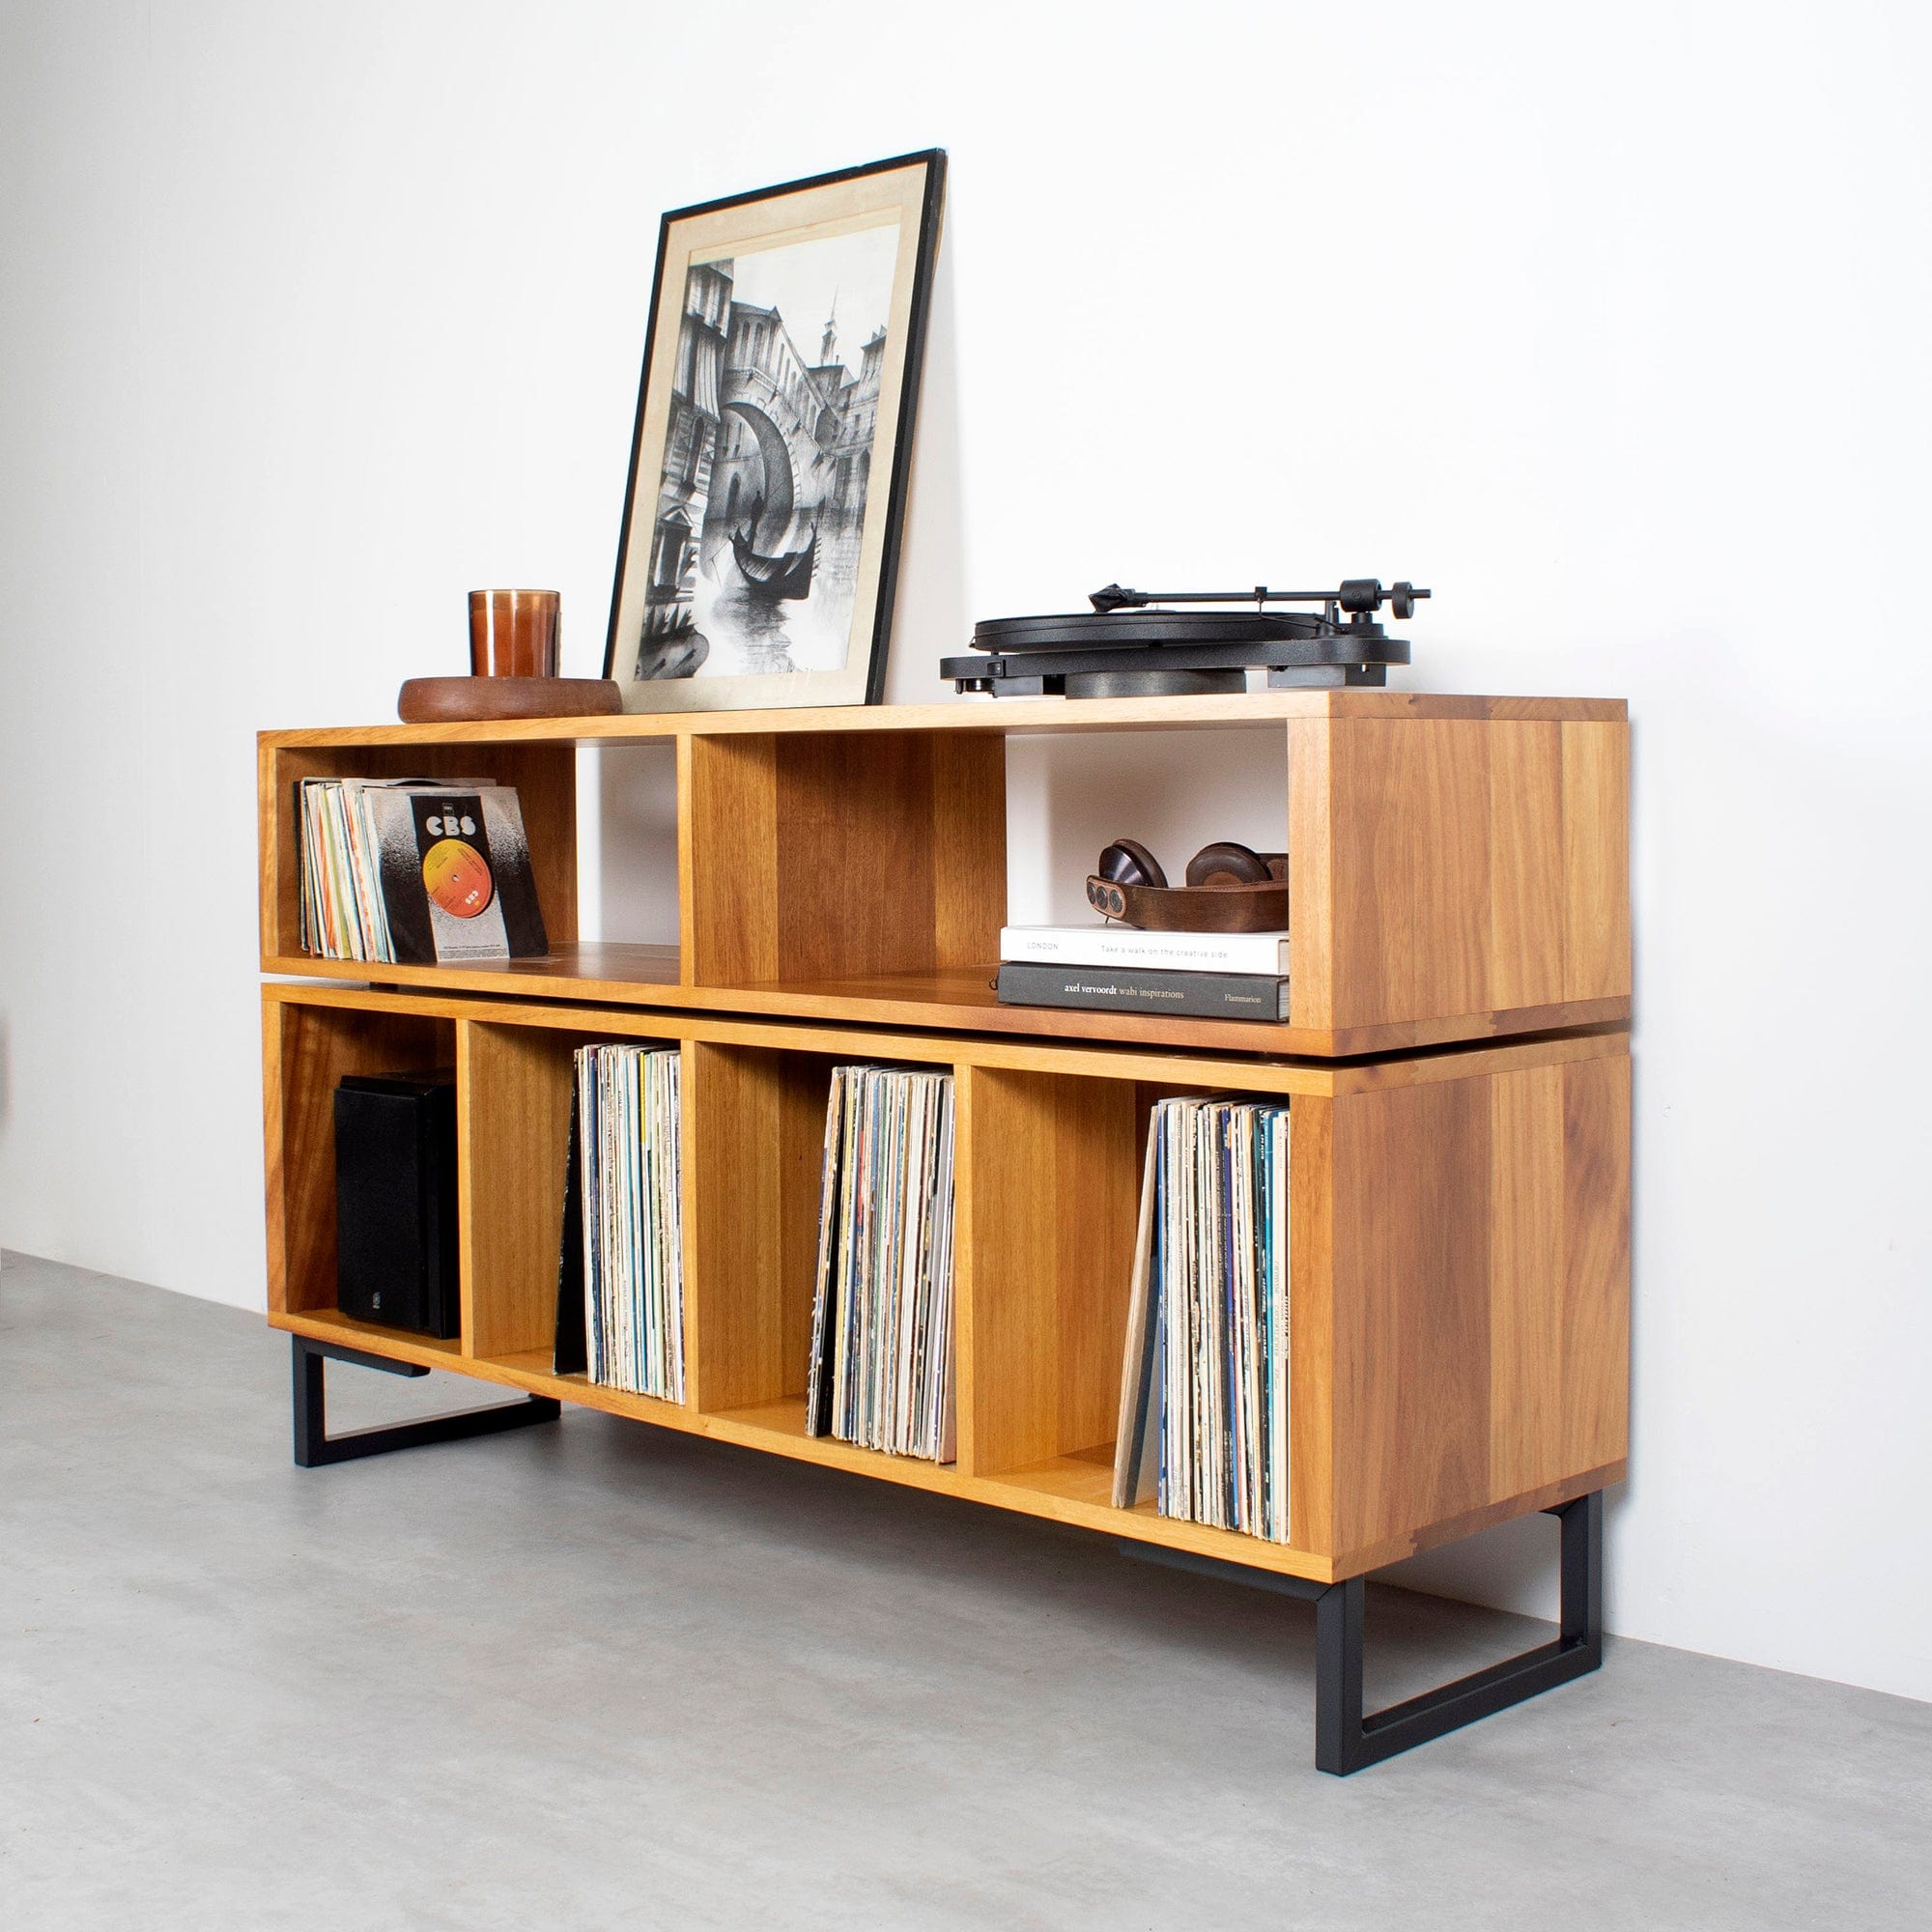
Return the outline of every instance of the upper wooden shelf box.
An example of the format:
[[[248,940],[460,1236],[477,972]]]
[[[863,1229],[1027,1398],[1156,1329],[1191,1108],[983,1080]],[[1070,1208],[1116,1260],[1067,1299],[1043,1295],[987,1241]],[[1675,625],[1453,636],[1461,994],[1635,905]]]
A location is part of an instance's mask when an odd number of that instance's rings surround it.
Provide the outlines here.
[[[313,775],[487,776],[519,788],[554,956],[480,967],[374,969],[385,983],[904,1026],[1110,1038],[1292,1055],[1349,1056],[1508,1034],[1623,1022],[1630,1017],[1627,712],[1622,700],[1478,697],[1349,690],[1185,699],[982,700],[919,706],[284,731],[260,737],[264,970],[366,980],[371,968],[298,953],[292,783]],[[1005,738],[1018,733],[1278,727],[1285,735],[1292,926],[1291,1021],[1286,1025],[999,1007],[990,986],[1007,899]],[[577,943],[575,747],[669,742],[677,752],[680,950]]]

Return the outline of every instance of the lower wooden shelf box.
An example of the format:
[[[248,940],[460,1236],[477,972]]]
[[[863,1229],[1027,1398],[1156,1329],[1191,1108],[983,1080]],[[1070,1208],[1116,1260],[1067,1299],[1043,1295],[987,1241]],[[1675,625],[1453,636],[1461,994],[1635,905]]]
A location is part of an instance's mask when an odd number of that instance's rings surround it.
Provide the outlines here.
[[[1628,1052],[1622,1034],[1575,1035],[1347,1066],[968,1037],[897,1035],[675,1012],[621,1011],[313,985],[267,986],[272,1321],[302,1333],[781,1453],[1245,1565],[1328,1581],[1605,1486],[1623,1475],[1628,1342]],[[1114,1468],[1150,1113],[1162,1099],[1205,1093],[1288,1105],[1288,1543],[1158,1513],[1154,1497],[1114,1507]],[[952,1463],[885,1453],[810,1432],[807,1405],[827,1111],[834,1067],[860,1062],[951,1075],[953,1110],[952,1340],[957,1438]],[[683,1399],[597,1386],[552,1366],[574,1053],[600,1041],[680,1048]],[[349,1328],[332,1310],[331,1183],[319,1128],[335,1077],[428,1055],[452,1055],[458,1074],[464,1328],[458,1345]]]

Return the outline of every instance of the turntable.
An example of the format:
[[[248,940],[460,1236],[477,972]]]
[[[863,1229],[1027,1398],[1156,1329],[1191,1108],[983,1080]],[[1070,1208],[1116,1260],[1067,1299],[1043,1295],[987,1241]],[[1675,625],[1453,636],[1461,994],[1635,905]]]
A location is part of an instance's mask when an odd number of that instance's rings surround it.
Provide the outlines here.
[[[1377,579],[1356,579],[1324,592],[1281,591],[1147,593],[1112,584],[1091,595],[1092,611],[983,621],[974,628],[974,655],[941,659],[940,671],[960,693],[1083,697],[1242,692],[1251,668],[1264,669],[1269,689],[1384,685],[1387,666],[1411,661],[1407,641],[1388,637],[1374,616],[1385,605],[1403,622],[1431,592],[1401,581],[1386,589]],[[1267,605],[1318,605],[1316,611],[1269,611]],[[1254,610],[1160,608],[1248,605]]]

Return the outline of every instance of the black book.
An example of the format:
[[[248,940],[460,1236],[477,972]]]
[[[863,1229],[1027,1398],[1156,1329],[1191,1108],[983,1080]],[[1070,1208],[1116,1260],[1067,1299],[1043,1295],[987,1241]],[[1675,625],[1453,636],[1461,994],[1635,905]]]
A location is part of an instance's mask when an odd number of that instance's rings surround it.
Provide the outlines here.
[[[997,990],[1000,1003],[1155,1013],[1193,1017],[1242,1018],[1281,1023],[1289,1017],[1289,980],[1286,977],[1110,967],[1072,966],[1033,962],[1007,962],[998,970]]]

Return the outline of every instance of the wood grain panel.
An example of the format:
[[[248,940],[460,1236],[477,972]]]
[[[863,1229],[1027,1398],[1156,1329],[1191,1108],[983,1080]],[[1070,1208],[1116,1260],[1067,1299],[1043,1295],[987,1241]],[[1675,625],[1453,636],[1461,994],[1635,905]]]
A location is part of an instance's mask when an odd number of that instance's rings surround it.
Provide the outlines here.
[[[1500,1075],[1489,1081],[1492,1153],[1490,1178],[1491,1241],[1491,1496],[1499,1498],[1534,1488],[1561,1466],[1565,1447],[1564,1334],[1565,1067],[1560,1064]]]
[[[1289,838],[1291,926],[1291,1018],[1294,1028],[1325,1031],[1334,1025],[1335,991],[1333,981],[1335,942],[1332,867],[1332,774],[1329,728],[1325,721],[1310,719],[1288,724]]]
[[[980,1474],[1022,1466],[1062,1453],[1054,1399],[1056,1202],[1055,1116],[1050,1080],[964,1066],[956,1074],[955,1224],[955,1338],[958,1403],[957,1458],[961,1470]],[[1023,1170],[1029,1184],[1013,1184]]]
[[[830,1065],[828,1058],[694,1042],[685,1047],[688,1387],[694,1406],[716,1411],[803,1396],[806,1388],[815,1268],[821,1165]]]
[[[1332,1018],[1337,1026],[1376,1024],[1490,1009],[1487,725],[1477,721],[1360,720],[1331,725]]]
[[[1492,1009],[1507,1004],[1492,995],[1490,964],[1489,755],[1493,726],[1474,721],[1418,721],[1402,727],[1406,737],[1404,810],[1413,829],[1381,854],[1385,870],[1405,870],[1408,904],[1409,972],[1404,1015]]]
[[[488,1356],[554,1346],[574,1053],[581,1036],[459,1021],[457,1027],[458,1111],[463,1340],[465,1353]]]
[[[934,875],[934,968],[977,967],[997,958],[999,928],[1005,923],[1007,903],[1006,744],[1004,737],[991,734],[946,733],[932,737],[933,773],[932,865]]]
[[[1292,726],[1292,731],[1329,734],[1328,831],[1329,958],[1324,966],[1335,1051],[1390,1050],[1406,1044],[1390,1032],[1408,1024],[1433,1029],[1454,1015],[1463,1035],[1552,1024],[1529,1015],[1629,997],[1627,725],[1613,722],[1422,718],[1344,720]],[[1296,930],[1294,970],[1316,975],[1296,1023],[1315,1024],[1323,984],[1317,944]]]
[[[680,849],[685,986],[696,988],[924,972],[993,959],[1005,908],[1004,741],[992,735],[876,732],[682,741],[680,748]]]
[[[1451,1524],[1476,1526],[1540,1506],[1532,1497],[1574,1492],[1577,1477],[1612,1469],[1619,1480],[1627,1451],[1629,1313],[1629,1063],[1622,1037],[1609,1037],[1602,1054],[1494,1068],[1451,1082],[1335,1100],[1333,1428],[1337,1504],[1333,1541],[1296,1536],[1350,1575],[1448,1539]],[[1301,1126],[1319,1117],[1321,1102],[1296,1099],[1296,1161],[1308,1158]],[[1296,1273],[1296,1320],[1309,1288]]]
[[[1335,1548],[1337,1462],[1335,1430],[1334,1106],[1327,1097],[1296,1095],[1290,1102],[1291,1164],[1290,1183],[1291,1533],[1297,1546],[1321,1552]]]
[[[934,965],[935,904],[932,747],[921,734],[894,733],[862,738],[847,734],[781,739],[779,748],[778,925],[781,978],[811,978],[928,969]]]
[[[1117,1435],[1122,1361],[1142,1179],[1134,1082],[1055,1077],[1055,1189],[1054,1316],[1056,1453],[1070,1455],[1113,1446]]]
[[[1564,998],[1566,911],[1561,726],[1553,723],[1511,723],[1487,726],[1489,760],[1489,908],[1492,1002],[1499,1009],[1539,1007]]]
[[[781,971],[778,933],[778,800],[776,741],[767,734],[723,739],[680,739],[677,765],[682,982],[689,987],[773,979]]]
[[[1335,1030],[1264,1022],[999,1005],[990,964],[815,981],[777,980],[704,986],[680,982],[677,950],[654,946],[592,942],[547,961],[506,960],[437,968],[381,967],[382,982],[425,994],[485,995],[503,999],[794,1019],[821,1023],[1121,1043],[1136,1047],[1327,1061],[1333,1058],[1405,1054],[1413,1049],[1619,1024],[1630,1019],[1630,998],[1434,1017],[1426,1020]],[[364,982],[372,969],[350,962],[270,957],[262,969],[321,981]]]
[[[982,1475],[1016,1468],[1111,1443],[1115,1430],[1139,1189],[1136,1090],[1132,1080],[1093,1080],[968,1066],[959,1069],[958,1310],[960,1467]]]
[[[1631,1293],[1631,1061],[1625,1057],[1572,1063],[1563,1069],[1564,1270],[1562,1286],[1563,1371],[1559,1406],[1564,1421],[1564,1470],[1617,1461],[1628,1456]]]
[[[914,730],[1021,735],[1080,729],[1171,730],[1177,727],[1249,728],[1259,722],[1356,718],[1620,721],[1628,716],[1624,699],[1450,695],[1358,687],[1195,696],[1066,700],[1060,698],[943,701],[920,705],[613,716],[421,725],[379,724],[300,728],[262,733],[263,742],[283,748],[440,744],[673,742],[690,737]]]
[[[1632,989],[1628,842],[1629,813],[1629,727],[1623,723],[1572,723],[1561,725],[1563,752],[1563,833],[1566,873],[1566,999],[1627,997]]]
[[[264,990],[265,1152],[270,1309],[284,1313],[333,1308],[336,1296],[336,1213],[333,1110],[335,1088],[344,1075],[403,1071],[454,1064],[455,1040],[452,1021],[398,1009],[355,1010],[297,1005],[269,998]]]
[[[293,753],[279,753],[266,738],[257,740],[258,898],[260,951],[264,959],[298,949],[299,912],[295,847],[290,843],[295,830],[292,803],[281,776],[286,767],[291,781],[303,770],[304,759]]]
[[[1357,1546],[1325,1559],[1334,1577],[1367,1575],[1423,1551],[1463,1539],[1500,1523],[1554,1507],[1558,1504],[1623,1482],[1628,1472],[1626,1462],[1620,1461],[1582,1471],[1531,1491],[1418,1527],[1379,1543]]]
[[[914,971],[993,959],[1006,906],[1004,746],[998,739],[902,732],[783,739],[779,753],[779,920],[781,978],[838,978]]]
[[[1334,1434],[1336,1461],[1336,1542],[1343,1549],[1381,1541],[1490,1501],[1489,1094],[1486,1082],[1475,1080],[1346,1096],[1334,1102]]]
[[[1164,1044],[1124,1047],[1071,1041],[964,1035],[951,1037],[791,1019],[760,1018],[737,1010],[673,1012],[481,998],[437,991],[396,991],[315,982],[266,985],[264,1001],[359,1012],[395,1012],[578,1032],[589,1037],[675,1038],[843,1057],[949,1063],[1152,1083],[1154,1091],[1196,1092],[1221,1088],[1264,1094],[1334,1095],[1449,1081],[1555,1062],[1621,1056],[1629,1050],[1623,1029],[1607,1028],[1551,1037],[1514,1038],[1460,1045],[1421,1055],[1351,1064],[1184,1051]]]

